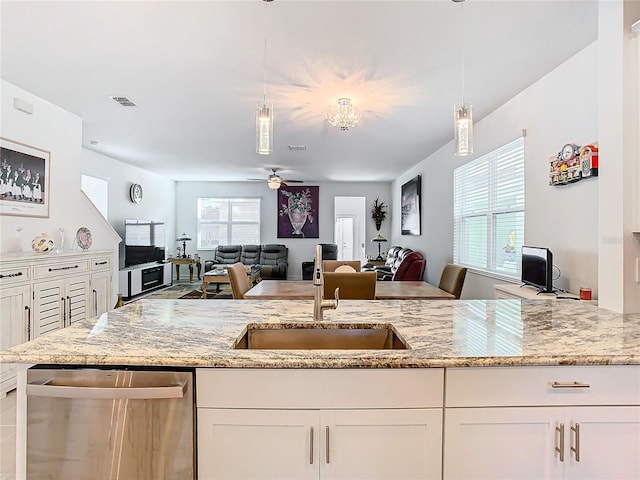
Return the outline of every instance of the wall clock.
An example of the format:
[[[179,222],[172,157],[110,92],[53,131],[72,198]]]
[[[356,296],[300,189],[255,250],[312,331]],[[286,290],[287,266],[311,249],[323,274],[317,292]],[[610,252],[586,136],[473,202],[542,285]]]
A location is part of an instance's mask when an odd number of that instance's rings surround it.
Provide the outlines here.
[[[143,195],[143,190],[140,184],[135,183],[131,185],[130,190],[130,197],[131,201],[135,203],[139,203],[142,199]]]

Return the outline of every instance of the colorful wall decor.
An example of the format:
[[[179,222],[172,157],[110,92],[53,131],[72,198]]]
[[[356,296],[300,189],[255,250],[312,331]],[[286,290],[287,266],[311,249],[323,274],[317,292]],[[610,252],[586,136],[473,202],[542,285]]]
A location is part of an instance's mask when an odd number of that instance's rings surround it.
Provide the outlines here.
[[[278,191],[278,238],[319,238],[318,210],[319,198],[319,186],[311,186],[293,187],[282,185]]]
[[[550,166],[549,185],[554,186],[558,186],[576,182],[585,178],[594,177],[598,176],[598,159],[599,161],[597,141],[581,147],[572,143],[565,144],[563,148],[555,155],[549,158]]]

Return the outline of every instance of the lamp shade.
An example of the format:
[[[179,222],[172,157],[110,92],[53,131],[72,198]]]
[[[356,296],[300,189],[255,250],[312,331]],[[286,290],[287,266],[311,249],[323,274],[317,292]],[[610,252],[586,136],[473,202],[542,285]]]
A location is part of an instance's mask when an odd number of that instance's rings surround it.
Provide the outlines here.
[[[184,232],[175,240],[178,241],[190,241],[192,240],[190,236]]]
[[[380,234],[378,234],[378,235],[370,241],[375,242],[387,242],[387,239],[385,238]]]

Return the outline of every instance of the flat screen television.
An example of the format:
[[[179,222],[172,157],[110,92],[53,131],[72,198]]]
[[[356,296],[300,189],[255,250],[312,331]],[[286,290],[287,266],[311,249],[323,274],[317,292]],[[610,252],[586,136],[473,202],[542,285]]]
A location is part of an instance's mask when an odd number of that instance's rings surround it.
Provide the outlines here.
[[[521,280],[524,284],[533,286],[538,288],[539,293],[554,293],[553,284],[552,272],[553,266],[553,257],[552,253],[549,249],[544,247],[522,246],[522,257]]]
[[[165,259],[165,226],[163,222],[157,222],[146,220],[139,220],[125,219],[125,267],[161,261]]]

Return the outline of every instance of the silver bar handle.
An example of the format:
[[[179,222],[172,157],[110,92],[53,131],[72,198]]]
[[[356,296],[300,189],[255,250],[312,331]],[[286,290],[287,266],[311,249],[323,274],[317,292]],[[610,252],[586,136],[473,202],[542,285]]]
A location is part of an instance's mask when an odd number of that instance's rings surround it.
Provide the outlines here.
[[[25,306],[25,310],[27,313],[27,341],[31,341],[31,310],[29,306]]]
[[[66,301],[64,297],[61,297],[63,314],[62,325],[63,328],[67,326],[66,323]]]
[[[71,325],[72,321],[72,304],[70,296],[67,296],[68,308],[68,325]]]
[[[330,462],[330,430],[329,426],[326,426],[326,434],[325,438],[326,442],[325,449],[325,455],[326,463],[329,464]]]
[[[314,427],[310,427],[310,464],[312,465],[314,462]]]
[[[95,316],[99,315],[98,314],[98,301],[97,290],[93,289],[94,301],[94,308]]]
[[[559,426],[555,427],[555,431],[559,434],[559,442],[556,443],[555,451],[559,453],[559,460],[564,463],[564,424],[560,422]]]
[[[580,427],[579,423],[575,423],[574,426],[571,427],[571,431],[575,434],[575,447],[571,445],[570,449],[575,455],[575,459],[578,463],[580,460]]]
[[[552,388],[590,388],[590,384],[575,381],[573,382],[560,382],[554,381],[551,385]]]
[[[49,268],[48,270],[49,272],[56,271],[66,270],[79,268],[79,265],[76,265],[72,266],[67,266],[55,268]]]
[[[185,395],[187,383],[183,382],[178,384],[164,386],[144,387],[100,387],[56,385],[48,384],[54,379],[51,379],[46,382],[41,384],[30,383],[26,385],[26,392],[27,396],[66,398],[103,399],[136,399],[140,400],[181,398]]]
[[[0,279],[5,278],[14,277],[23,275],[23,273],[24,272],[20,271],[19,272],[7,274],[0,274]]]

